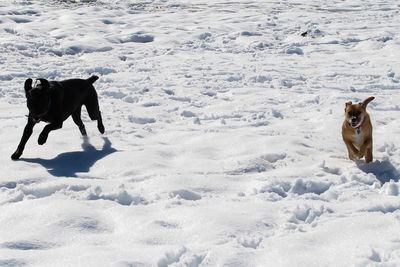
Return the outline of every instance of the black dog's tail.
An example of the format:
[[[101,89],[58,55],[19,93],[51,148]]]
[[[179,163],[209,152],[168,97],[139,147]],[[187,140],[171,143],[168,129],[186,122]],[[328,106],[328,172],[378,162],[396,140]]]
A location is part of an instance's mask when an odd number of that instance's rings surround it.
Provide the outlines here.
[[[98,78],[99,80],[99,77],[94,75],[87,79],[87,81],[91,84],[93,84]]]

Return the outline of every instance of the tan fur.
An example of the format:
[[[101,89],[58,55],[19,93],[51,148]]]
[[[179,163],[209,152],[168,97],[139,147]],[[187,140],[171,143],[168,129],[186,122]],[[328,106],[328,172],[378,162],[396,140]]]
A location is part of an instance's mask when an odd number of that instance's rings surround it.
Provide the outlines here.
[[[348,155],[350,160],[365,158],[366,163],[373,162],[372,147],[373,144],[372,139],[372,127],[369,115],[366,111],[366,107],[368,103],[372,101],[375,97],[369,97],[361,103],[357,104],[353,104],[350,102],[346,103],[345,112],[345,119],[342,126],[342,136],[348,150]],[[356,129],[350,126],[348,122],[350,118],[348,112],[356,112],[360,110],[360,115],[362,123],[360,129],[360,133],[358,134]]]

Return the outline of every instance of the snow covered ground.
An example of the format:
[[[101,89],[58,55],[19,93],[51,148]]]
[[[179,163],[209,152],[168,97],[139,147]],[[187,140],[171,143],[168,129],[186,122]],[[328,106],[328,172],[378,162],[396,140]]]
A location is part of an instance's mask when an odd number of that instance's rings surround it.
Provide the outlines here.
[[[0,266],[381,266],[400,266],[400,203],[399,198],[400,142],[400,4],[395,0],[304,1],[249,0],[245,1],[173,0],[127,1],[98,0],[84,1],[36,1],[2,0],[0,6],[0,165]],[[10,159],[21,137],[27,114],[23,85],[25,79],[42,77],[51,80],[88,77],[94,74],[101,77],[96,83],[106,131],[103,137],[83,111],[89,139],[84,140],[70,118],[61,129],[50,133],[47,143],[40,147],[36,141],[44,124],[37,125],[19,162]],[[346,101],[363,101],[369,95],[377,98],[367,106],[374,128],[374,163],[350,162],[340,135]]]

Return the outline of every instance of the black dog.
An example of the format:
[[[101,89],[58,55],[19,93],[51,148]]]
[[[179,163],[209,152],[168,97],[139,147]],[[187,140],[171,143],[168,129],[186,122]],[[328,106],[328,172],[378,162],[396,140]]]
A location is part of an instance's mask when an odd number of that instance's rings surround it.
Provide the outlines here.
[[[41,121],[48,122],[40,134],[38,140],[39,145],[43,145],[46,141],[50,131],[62,128],[63,123],[71,114],[75,123],[79,128],[83,136],[87,135],[84,124],[81,119],[81,106],[85,105],[91,120],[97,120],[97,126],[102,135],[105,130],[102,121],[101,113],[99,109],[97,94],[92,84],[99,78],[97,76],[93,76],[88,79],[73,79],[61,81],[48,81],[45,79],[38,79],[32,88],[32,79],[25,80],[25,91],[27,99],[27,105],[29,110],[28,121],[17,149],[10,157],[14,160],[19,159],[23,152],[26,143],[32,134],[34,125]]]

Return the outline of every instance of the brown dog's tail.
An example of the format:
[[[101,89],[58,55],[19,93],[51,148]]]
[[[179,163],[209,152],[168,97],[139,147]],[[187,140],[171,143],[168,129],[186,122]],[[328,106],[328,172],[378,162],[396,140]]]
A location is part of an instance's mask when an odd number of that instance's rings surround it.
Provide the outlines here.
[[[99,77],[95,75],[92,76],[86,80],[91,84],[93,84],[98,78],[99,80]]]
[[[365,107],[369,104],[368,103],[375,99],[375,97],[371,96],[373,97],[370,97],[364,100],[361,104]]]

